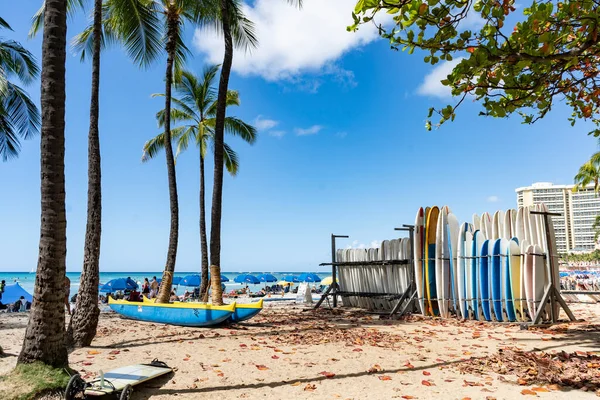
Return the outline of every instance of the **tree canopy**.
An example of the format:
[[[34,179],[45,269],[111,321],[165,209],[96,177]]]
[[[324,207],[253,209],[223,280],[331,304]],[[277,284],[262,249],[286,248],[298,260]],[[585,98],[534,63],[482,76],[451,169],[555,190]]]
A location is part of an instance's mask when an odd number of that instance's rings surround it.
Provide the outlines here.
[[[573,111],[569,119],[573,126],[578,119],[589,120],[595,125],[590,134],[600,136],[600,120],[597,115],[600,105],[600,82],[598,67],[600,48],[598,40],[598,28],[600,16],[600,0],[536,0],[516,7],[513,0],[359,0],[353,13],[354,23],[347,29],[356,30],[363,24],[377,21],[380,36],[389,40],[392,48],[406,50],[411,54],[416,48],[425,51],[424,61],[433,65],[441,61],[460,60],[443,83],[457,99],[456,103],[442,108],[429,110],[429,119],[435,114],[439,115],[438,125],[455,118],[457,108],[467,96],[473,96],[483,107],[480,116],[506,117],[514,113],[521,115],[523,122],[530,124],[544,117],[557,102],[563,102]],[[384,12],[392,17],[393,23],[386,23]],[[431,130],[432,122],[427,120],[427,128]]]

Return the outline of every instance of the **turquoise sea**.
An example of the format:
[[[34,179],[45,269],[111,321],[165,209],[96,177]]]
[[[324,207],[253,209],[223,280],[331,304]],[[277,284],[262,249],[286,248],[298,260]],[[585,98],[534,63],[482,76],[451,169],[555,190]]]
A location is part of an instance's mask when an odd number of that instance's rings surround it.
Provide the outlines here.
[[[33,295],[33,289],[35,282],[36,273],[20,272],[0,272],[0,281],[5,280],[7,285],[17,282],[26,290]],[[141,283],[147,277],[150,281],[154,275],[160,280],[163,271],[155,271],[153,272],[100,272],[100,282],[105,283],[112,279],[129,277],[136,281]],[[257,276],[264,273],[269,273],[280,279],[287,275],[299,275],[303,272],[226,272],[222,273],[231,281],[225,283],[227,290],[238,289],[245,286],[234,282],[235,277],[242,273],[247,274],[251,274]],[[77,292],[79,287],[80,276],[80,272],[68,272],[67,275],[71,282],[71,296]],[[252,291],[257,291],[266,284],[262,283],[258,285],[248,285]],[[198,273],[196,272],[185,272],[177,273],[176,271],[175,276],[184,277],[188,275]],[[330,275],[331,273],[315,272],[322,279]],[[180,294],[187,289],[181,285],[177,290]]]

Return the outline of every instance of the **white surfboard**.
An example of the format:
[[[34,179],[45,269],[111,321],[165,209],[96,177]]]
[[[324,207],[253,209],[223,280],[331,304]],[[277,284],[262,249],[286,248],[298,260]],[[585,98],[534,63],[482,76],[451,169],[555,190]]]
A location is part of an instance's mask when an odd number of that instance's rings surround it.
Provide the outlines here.
[[[424,271],[424,266],[423,261],[424,257],[425,229],[425,218],[424,209],[421,207],[418,211],[415,221],[414,242],[415,258],[414,262],[415,270],[415,280],[418,302],[422,316],[426,316],[425,304],[424,300],[425,294]]]
[[[457,259],[458,244],[459,224],[458,218],[454,214],[450,213],[448,215],[448,222],[447,231],[449,251],[450,261],[450,268],[451,290],[449,296],[449,303],[453,311],[456,312],[458,308],[458,294]]]
[[[481,218],[478,214],[474,213],[472,217],[472,223],[474,231],[477,230],[479,230],[481,226]]]

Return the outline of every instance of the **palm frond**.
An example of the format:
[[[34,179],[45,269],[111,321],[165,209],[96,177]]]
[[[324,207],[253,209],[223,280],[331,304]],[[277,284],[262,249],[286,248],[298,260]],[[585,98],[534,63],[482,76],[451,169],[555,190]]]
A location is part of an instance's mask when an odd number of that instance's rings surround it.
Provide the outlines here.
[[[7,21],[0,17],[0,28],[2,28],[7,29],[12,31],[13,30],[11,26],[9,25]]]
[[[223,158],[224,164],[230,175],[235,176],[237,175],[239,168],[239,162],[237,154],[227,143],[223,143],[224,156]]]
[[[574,180],[575,185],[572,190],[575,192],[584,188],[594,181],[600,177],[600,172],[598,168],[591,162],[593,161],[588,161],[580,167],[579,172],[575,175]]]
[[[15,158],[18,156],[20,149],[20,145],[18,137],[13,125],[11,124],[8,113],[6,111],[2,102],[0,102],[0,156],[4,162],[5,161]]]
[[[0,70],[3,70],[6,77],[8,77],[13,74],[19,77],[19,78],[23,83],[27,84],[33,81],[39,74],[39,68],[37,65],[35,57],[19,43],[13,40],[6,41],[0,41]]]
[[[195,138],[195,126],[190,125],[178,127],[173,129],[172,132],[175,132],[173,138],[177,140],[177,145],[176,158],[183,152],[188,148],[190,140]]]
[[[239,106],[240,104],[239,93],[234,90],[228,90],[226,100],[226,107],[233,106]],[[210,106],[206,111],[206,115],[211,116],[211,117],[216,116],[216,114],[218,103],[216,98],[210,105]]]
[[[144,145],[143,149],[142,162],[145,162],[155,157],[165,146],[165,136],[164,132],[159,134],[155,137],[147,141]]]
[[[205,67],[202,73],[202,79],[201,83],[197,88],[195,95],[196,95],[196,101],[198,109],[207,115],[211,115],[207,113],[207,109],[212,103],[216,101],[216,97],[217,93],[213,87],[213,83],[215,79],[217,73],[221,65],[210,65]]]
[[[20,87],[6,81],[7,87],[0,97],[0,157],[5,161],[18,155],[20,148],[19,138],[26,140],[31,138],[40,132],[41,118],[38,110],[34,103]]]
[[[255,127],[235,117],[226,117],[225,120],[224,127],[225,133],[235,136],[239,137],[245,141],[250,144],[254,144],[256,140],[257,136],[257,131]]]
[[[232,37],[233,37],[234,45],[238,48],[242,49],[247,52],[258,47],[258,39],[257,37],[254,23],[245,16],[242,9],[242,3],[238,0],[231,0],[231,5],[230,10],[231,14],[230,18]]]
[[[177,122],[186,121],[194,121],[195,119],[193,114],[191,115],[184,111],[174,107],[171,107],[171,125]],[[157,120],[160,127],[164,127],[165,114],[165,110],[163,109],[158,111],[156,115]]]
[[[163,49],[163,31],[161,22],[158,16],[160,9],[156,1],[150,0],[107,0],[107,17],[105,21],[106,28],[122,41],[129,56],[138,64],[143,67],[150,65],[161,53]]]
[[[83,31],[74,37],[71,42],[71,45],[75,53],[80,53],[80,61],[85,61],[85,59],[93,55],[94,48],[93,23],[86,27]],[[101,50],[105,49],[108,44],[115,43],[117,40],[114,33],[110,29],[110,25],[104,23],[101,31],[100,42]]]

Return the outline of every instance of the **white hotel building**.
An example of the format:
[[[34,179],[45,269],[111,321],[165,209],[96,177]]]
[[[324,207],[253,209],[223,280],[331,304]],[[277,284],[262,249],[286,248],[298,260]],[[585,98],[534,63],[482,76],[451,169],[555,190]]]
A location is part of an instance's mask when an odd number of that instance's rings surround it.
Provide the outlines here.
[[[550,212],[560,213],[562,215],[552,217],[556,234],[557,248],[560,253],[576,251],[587,252],[593,251],[596,247],[592,226],[596,216],[600,214],[600,197],[596,196],[593,185],[576,192],[571,191],[575,185],[555,185],[545,182],[539,182],[527,187],[516,188],[518,206],[530,206],[535,204],[544,203],[548,206]]]

